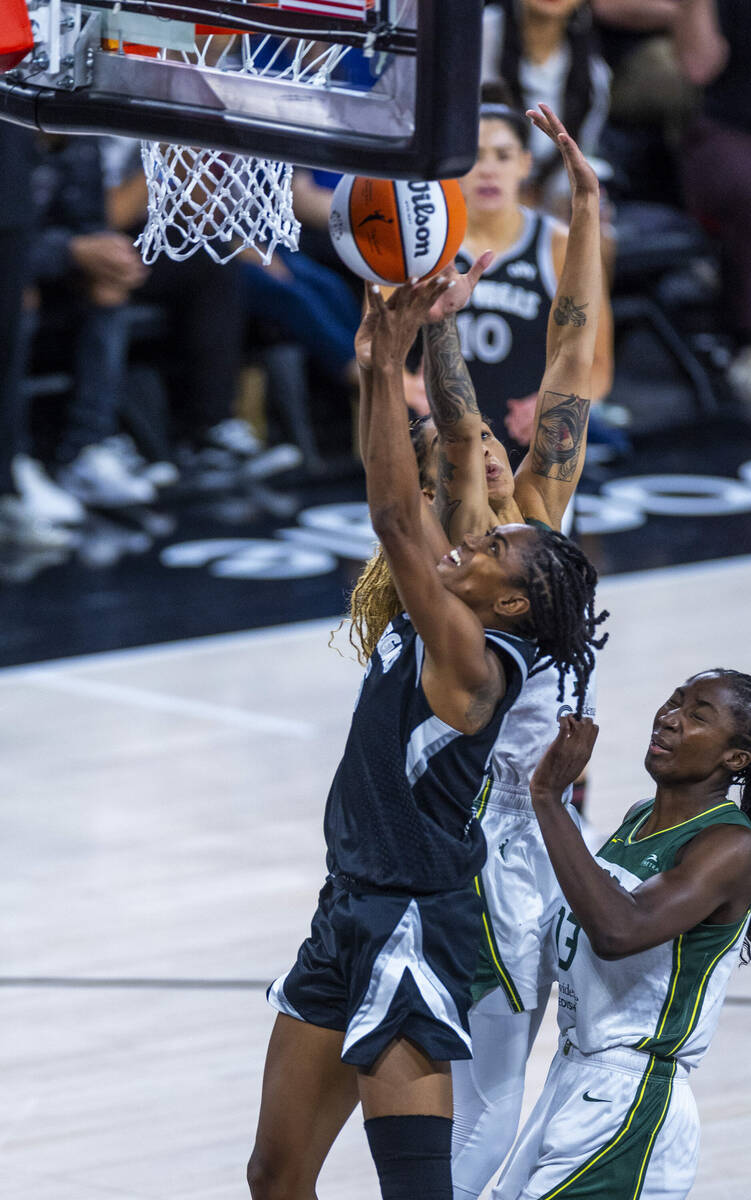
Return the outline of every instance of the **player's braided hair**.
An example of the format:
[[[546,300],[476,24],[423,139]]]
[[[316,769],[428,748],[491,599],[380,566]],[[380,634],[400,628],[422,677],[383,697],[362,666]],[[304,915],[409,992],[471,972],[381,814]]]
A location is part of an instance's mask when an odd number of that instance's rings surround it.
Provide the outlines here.
[[[751,751],[751,675],[727,668],[716,668],[713,672],[722,678],[731,692],[732,696],[730,707],[736,722],[732,740],[742,749]],[[739,785],[741,790],[740,809],[751,819],[751,762],[748,767],[736,774],[731,782]]]
[[[707,674],[716,674],[725,682],[731,693],[730,709],[735,719],[735,726],[731,741],[741,749],[751,751],[751,675],[727,668],[714,668]],[[740,809],[751,819],[751,762],[747,767],[734,775],[730,782],[739,785],[741,791],[740,800]],[[741,959],[746,963],[751,962],[751,923],[746,931]]]
[[[382,548],[379,544],[375,553],[364,567],[349,597],[350,619],[349,639],[356,652],[357,658],[361,665],[366,664],[386,627],[403,609]]]
[[[610,615],[605,611],[595,614],[595,594],[597,572],[584,553],[563,534],[552,530],[540,530],[533,549],[525,550],[526,577],[519,581],[526,589],[530,604],[529,617],[515,632],[537,640],[537,651],[531,675],[537,674],[551,665],[557,666],[559,678],[558,699],[563,700],[565,675],[571,670],[575,677],[574,695],[577,699],[576,716],[582,715],[588,681],[595,664],[594,650],[602,648],[609,635],[595,636],[597,628]]]

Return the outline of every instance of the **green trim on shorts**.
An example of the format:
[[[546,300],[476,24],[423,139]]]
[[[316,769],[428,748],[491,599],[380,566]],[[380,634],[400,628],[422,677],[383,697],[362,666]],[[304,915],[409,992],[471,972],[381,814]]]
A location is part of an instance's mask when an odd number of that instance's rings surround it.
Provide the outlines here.
[[[594,1197],[611,1197],[620,1200],[637,1200],[642,1191],[647,1170],[656,1139],[664,1123],[669,1107],[677,1064],[650,1056],[648,1065],[638,1085],[635,1098],[619,1129],[607,1143],[559,1184],[542,1196],[539,1200],[553,1200],[559,1196],[569,1200],[590,1200]]]
[[[492,775],[488,775],[482,788],[481,788],[475,801],[474,815],[477,820],[481,822],[485,814],[488,796],[489,796],[492,784]]]
[[[486,994],[499,985],[504,992],[513,1012],[524,1012],[524,1004],[502,959],[495,937],[482,877],[479,875],[474,878],[474,886],[482,905],[483,935],[479,951],[478,964],[471,990],[474,1004]]]

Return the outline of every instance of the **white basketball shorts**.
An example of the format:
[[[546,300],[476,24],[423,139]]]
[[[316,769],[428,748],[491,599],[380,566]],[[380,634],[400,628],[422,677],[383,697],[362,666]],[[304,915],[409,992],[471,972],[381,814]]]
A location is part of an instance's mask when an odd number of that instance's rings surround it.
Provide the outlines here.
[[[492,1200],[594,1200],[685,1200],[695,1179],[699,1150],[699,1126],[696,1105],[687,1081],[686,1067],[643,1053],[619,1048],[584,1056],[565,1039],[554,1058],[542,1093],[514,1147],[492,1195]]]

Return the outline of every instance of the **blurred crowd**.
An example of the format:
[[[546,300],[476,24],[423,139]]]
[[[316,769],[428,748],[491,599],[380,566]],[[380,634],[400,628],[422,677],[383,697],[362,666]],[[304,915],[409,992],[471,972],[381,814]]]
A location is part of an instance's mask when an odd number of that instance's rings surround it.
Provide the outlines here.
[[[335,177],[297,169],[294,209],[303,226],[300,254],[278,251],[267,267],[251,250],[220,266],[201,251],[179,264],[163,255],[146,268],[134,243],[145,222],[147,193],[138,143],[124,139],[47,137],[0,123],[0,540],[62,545],[89,512],[160,505],[213,479],[257,481],[293,468],[315,478],[327,473],[335,456],[353,456],[351,411],[357,391],[352,342],[359,318],[359,281],[348,275],[327,239],[327,215]],[[464,183],[470,217],[465,259],[491,245],[501,262],[519,248],[521,229],[551,246],[551,272],[563,258],[568,187],[549,145],[518,116],[528,107],[547,101],[561,116],[600,174],[608,278],[614,302],[605,321],[594,387],[601,405],[593,424],[594,456],[628,455],[629,402],[610,393],[619,368],[619,338],[628,322],[649,321],[695,389],[697,411],[712,410],[718,387],[721,401],[751,414],[751,244],[745,232],[751,192],[751,6],[744,0],[495,0],[486,4],[483,42],[484,116],[478,164]],[[492,374],[488,392],[503,395],[494,418],[522,452],[534,403],[534,381]],[[411,358],[407,400],[417,415],[426,408],[418,350]],[[462,334],[468,359],[474,334],[467,323]],[[485,365],[501,356],[490,342]]]

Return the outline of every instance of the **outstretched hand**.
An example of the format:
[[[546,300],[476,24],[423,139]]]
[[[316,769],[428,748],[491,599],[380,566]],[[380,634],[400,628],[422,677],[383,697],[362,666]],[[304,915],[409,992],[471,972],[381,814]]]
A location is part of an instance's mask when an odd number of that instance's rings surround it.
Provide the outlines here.
[[[466,306],[478,281],[493,259],[495,251],[485,250],[465,274],[459,273],[454,260],[439,273],[448,280],[448,286],[428,312],[426,323],[436,323]]]
[[[572,715],[566,715],[560,718],[558,735],[545,754],[535,770],[530,781],[530,791],[533,801],[559,801],[565,789],[578,778],[590,759],[600,728],[588,718],[577,719]]]
[[[422,283],[407,283],[395,289],[386,302],[378,286],[369,285],[366,290],[367,304],[355,341],[357,357],[361,366],[396,365],[402,366],[421,326],[428,320],[431,309],[451,287],[451,281],[445,273]]]
[[[462,308],[467,304],[478,281],[494,257],[494,251],[488,250],[481,255],[465,274],[458,272],[454,260],[443,269],[437,277],[416,283],[408,283],[396,288],[387,302],[380,301],[395,308],[397,304],[403,316],[407,317],[410,326],[416,313],[421,313],[420,325],[436,323]],[[372,365],[372,340],[378,317],[378,308],[373,299],[380,293],[366,283],[364,311],[354,340],[356,361],[361,368],[368,371]],[[412,342],[417,335],[419,325],[415,329]]]
[[[540,104],[538,109],[529,109],[526,114],[536,127],[544,133],[554,142],[561,154],[568,175],[572,193],[587,193],[595,195],[599,194],[599,184],[596,174],[587,161],[576,142],[567,131],[561,121],[548,105]]]

